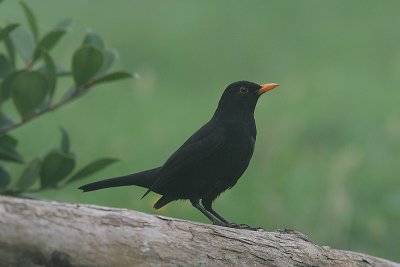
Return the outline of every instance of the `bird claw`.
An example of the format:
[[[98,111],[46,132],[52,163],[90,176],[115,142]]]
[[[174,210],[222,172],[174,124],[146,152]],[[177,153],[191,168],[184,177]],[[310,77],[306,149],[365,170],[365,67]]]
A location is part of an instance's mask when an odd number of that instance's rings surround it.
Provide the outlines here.
[[[243,229],[247,230],[256,231],[264,230],[263,228],[259,227],[252,227],[246,224],[241,224],[231,223],[227,226],[229,227],[239,229]]]

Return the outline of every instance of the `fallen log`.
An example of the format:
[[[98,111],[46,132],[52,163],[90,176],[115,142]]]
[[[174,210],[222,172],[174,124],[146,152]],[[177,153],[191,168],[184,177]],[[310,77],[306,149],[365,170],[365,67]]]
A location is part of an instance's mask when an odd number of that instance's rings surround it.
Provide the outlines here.
[[[292,230],[272,232],[234,229],[187,221],[161,216],[150,215],[134,211],[90,205],[74,204],[0,196],[0,266],[47,267],[94,266],[120,267],[135,266],[334,266],[381,266],[400,267],[397,263],[364,254],[348,251],[339,250],[315,244],[303,234]]]

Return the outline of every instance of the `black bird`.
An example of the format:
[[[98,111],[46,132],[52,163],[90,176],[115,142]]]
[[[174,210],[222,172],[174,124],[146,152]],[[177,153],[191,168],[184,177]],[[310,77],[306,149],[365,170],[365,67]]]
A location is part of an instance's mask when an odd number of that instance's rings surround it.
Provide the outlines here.
[[[212,208],[213,201],[224,191],[234,186],[247,168],[253,153],[257,134],[254,113],[255,107],[260,95],[275,88],[279,84],[272,83],[260,85],[252,82],[244,81],[239,81],[231,84],[226,88],[220,100],[212,119],[196,132],[160,167],[124,176],[103,180],[79,187],[85,192],[106,188],[133,185],[140,186],[148,189],[142,198],[152,191],[163,196],[155,203],[154,208],[158,209],[172,201],[183,199],[189,199],[191,204],[211,220],[213,224],[234,227],[239,226],[226,220]]]

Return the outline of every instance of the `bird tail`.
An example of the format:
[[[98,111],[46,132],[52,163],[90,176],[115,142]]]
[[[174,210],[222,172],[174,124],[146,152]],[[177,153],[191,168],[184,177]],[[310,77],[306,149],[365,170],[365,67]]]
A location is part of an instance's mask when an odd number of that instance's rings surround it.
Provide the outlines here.
[[[92,183],[87,184],[78,188],[86,192],[93,191],[106,188],[115,187],[134,185],[143,187],[148,188],[154,183],[157,177],[156,173],[157,173],[160,168],[156,168],[148,170],[137,173],[119,177],[111,178]]]

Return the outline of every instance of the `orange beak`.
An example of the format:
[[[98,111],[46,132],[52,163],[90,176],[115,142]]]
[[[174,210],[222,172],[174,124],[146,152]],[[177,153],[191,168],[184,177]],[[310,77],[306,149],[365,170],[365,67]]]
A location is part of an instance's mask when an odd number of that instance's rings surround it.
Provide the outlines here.
[[[270,83],[266,84],[262,84],[260,89],[256,91],[260,95],[267,92],[268,91],[269,91],[279,86],[279,84],[273,83]]]

